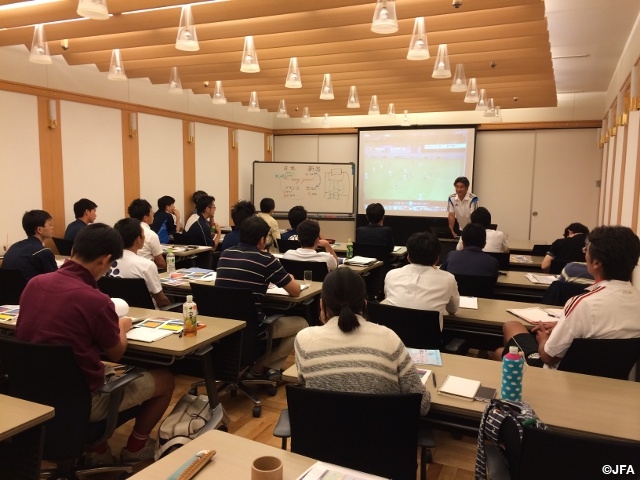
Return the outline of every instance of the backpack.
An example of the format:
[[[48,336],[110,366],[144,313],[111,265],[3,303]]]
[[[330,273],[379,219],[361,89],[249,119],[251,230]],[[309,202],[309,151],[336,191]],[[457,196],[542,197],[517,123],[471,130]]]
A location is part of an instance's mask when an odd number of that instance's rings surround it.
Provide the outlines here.
[[[528,403],[505,400],[493,399],[484,410],[481,420],[478,435],[478,445],[475,472],[475,480],[486,480],[486,463],[485,444],[491,442],[506,458],[519,457],[520,449],[516,448],[505,449],[505,443],[519,445],[516,435],[520,437],[518,441],[522,442],[523,432],[523,426],[547,430],[547,426],[540,420]],[[504,442],[505,438],[509,441]]]
[[[154,457],[156,461],[160,458],[196,438],[207,431],[213,430],[221,423],[223,416],[223,410],[220,406],[212,410],[207,395],[196,395],[185,394],[177,403],[170,414],[166,417],[159,428]]]

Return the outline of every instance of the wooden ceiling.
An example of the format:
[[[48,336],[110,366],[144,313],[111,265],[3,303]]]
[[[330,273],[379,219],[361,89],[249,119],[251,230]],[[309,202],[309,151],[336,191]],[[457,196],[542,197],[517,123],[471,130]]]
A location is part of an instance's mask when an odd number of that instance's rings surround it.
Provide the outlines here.
[[[23,44],[30,49],[35,24],[43,23],[51,55],[62,55],[69,65],[95,64],[106,76],[113,48],[120,48],[127,78],[149,78],[153,84],[168,84],[171,67],[178,67],[183,88],[198,94],[212,94],[215,80],[222,80],[227,101],[247,105],[251,91],[257,91],[261,109],[276,113],[280,99],[285,99],[290,117],[300,117],[304,106],[309,106],[312,116],[366,114],[372,94],[377,94],[381,112],[386,112],[388,103],[393,101],[397,113],[473,110],[476,105],[463,103],[464,93],[450,93],[451,79],[431,79],[438,44],[447,43],[452,72],[458,63],[464,63],[467,78],[477,77],[479,86],[504,109],[557,106],[556,90],[543,0],[464,0],[460,9],[453,8],[451,0],[396,0],[399,31],[390,35],[375,34],[370,29],[376,0],[234,0],[192,4],[200,49],[196,52],[184,52],[174,48],[183,0],[107,0],[111,16],[107,21],[77,20],[77,0],[61,0],[56,2],[0,11],[0,46]],[[406,56],[416,16],[424,16],[431,59],[411,62]],[[239,72],[245,35],[253,35],[261,70],[258,74]],[[283,87],[291,56],[298,57],[303,87],[298,90]],[[324,73],[331,73],[336,98],[331,101],[318,99]],[[347,97],[351,85],[357,86],[361,109],[346,109]],[[60,42],[69,39],[69,50],[62,50]],[[19,0],[0,0],[0,5],[14,3]],[[143,11],[159,7],[174,7],[159,10]],[[125,14],[135,10],[144,10],[139,13]]]

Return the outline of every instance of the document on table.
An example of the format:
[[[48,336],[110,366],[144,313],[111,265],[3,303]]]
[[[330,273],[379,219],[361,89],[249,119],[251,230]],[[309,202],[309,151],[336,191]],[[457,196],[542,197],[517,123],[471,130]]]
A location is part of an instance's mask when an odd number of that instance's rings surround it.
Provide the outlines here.
[[[539,307],[531,307],[533,308],[513,309],[507,309],[508,312],[532,324],[557,321],[563,315],[563,309],[559,308],[555,308],[543,309]]]
[[[269,294],[275,294],[279,295],[290,296],[288,292],[283,288],[281,287],[277,287],[273,284],[269,284],[269,286],[267,292]],[[310,286],[305,284],[300,284],[300,287],[301,291],[306,289]]]
[[[530,282],[537,284],[545,284],[549,285],[555,281],[560,277],[557,275],[542,275],[538,274],[526,273],[525,276]]]
[[[471,401],[473,401],[478,390],[480,388],[481,382],[477,380],[468,379],[451,375],[448,375],[441,387],[439,388],[438,393],[452,396]]]
[[[441,355],[439,350],[418,349],[412,348],[407,348],[407,351],[414,363],[424,365],[431,365],[442,366],[442,362]]]
[[[174,332],[169,330],[165,330],[154,328],[135,327],[128,331],[126,335],[129,340],[133,340],[145,342],[149,343],[154,342],[168,336],[172,335]]]
[[[459,305],[460,308],[473,309],[478,309],[478,301],[477,297],[460,296],[460,300]]]
[[[344,261],[344,264],[350,265],[361,266],[365,266],[373,264],[377,262],[377,258],[359,256],[355,256],[350,259]]]
[[[378,480],[387,480],[382,477],[362,472],[323,462],[317,462],[308,469],[295,480]]]

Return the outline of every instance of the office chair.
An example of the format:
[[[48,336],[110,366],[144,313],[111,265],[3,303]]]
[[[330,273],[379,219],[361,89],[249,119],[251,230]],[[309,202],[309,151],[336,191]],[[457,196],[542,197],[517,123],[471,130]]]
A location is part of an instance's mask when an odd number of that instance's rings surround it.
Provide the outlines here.
[[[271,349],[272,340],[271,329],[268,324],[264,325],[266,321],[273,322],[276,318],[270,317],[266,319],[263,315],[259,315],[256,309],[252,292],[247,289],[237,289],[192,283],[191,287],[194,301],[198,306],[199,313],[203,315],[246,321],[246,325],[244,329],[218,341],[213,349],[212,353],[216,380],[221,382],[219,391],[229,389],[233,397],[239,390],[253,402],[253,416],[257,418],[261,416],[261,402],[259,398],[248,386],[253,385],[268,385],[270,395],[275,395],[278,382],[265,380],[243,380],[242,375],[246,369]]]
[[[551,245],[543,244],[535,244],[532,249],[531,254],[533,256],[545,256],[549,250],[550,246]]]
[[[378,303],[370,302],[367,305],[368,318],[371,322],[386,326],[395,332],[400,338],[406,347],[422,349],[442,349],[442,337],[439,320],[439,311],[420,310],[400,307]]]
[[[301,247],[299,240],[283,240],[281,239],[277,241],[278,248],[280,253],[284,253],[289,250],[294,250]]]
[[[390,253],[386,245],[364,243],[360,242],[353,242],[353,250],[354,256],[359,256],[375,258],[386,263],[388,263],[390,259]]]
[[[73,245],[73,241],[71,241],[60,238],[53,237],[52,239],[58,251],[59,255],[70,256],[72,251]]]
[[[157,309],[147,287],[144,279],[140,278],[124,278],[104,276],[97,281],[98,289],[112,298],[120,298],[124,300],[131,306],[149,309]],[[158,309],[164,311],[173,310],[181,307],[182,303],[173,303]]]
[[[620,468],[621,465],[633,465],[637,469],[640,456],[640,443],[592,436],[576,435],[550,430],[545,430],[524,426],[522,441],[516,436],[505,442],[506,458],[493,446],[487,447],[487,475],[489,480],[537,480],[547,478],[556,478],[566,480],[576,480],[605,478],[609,475],[602,475],[604,465]]]
[[[455,276],[458,287],[459,294],[463,296],[471,296],[485,298],[493,298],[493,292],[494,286],[497,281],[497,277],[492,276],[470,275],[466,275],[456,274]]]
[[[71,347],[67,345],[45,345],[18,341],[14,337],[0,336],[0,358],[8,377],[9,395],[45,405],[54,406],[56,416],[46,422],[42,458],[57,464],[54,478],[75,478],[91,473],[100,473],[108,471],[132,472],[132,467],[124,465],[100,466],[84,468],[77,463],[84,451],[109,439],[117,427],[136,416],[140,407],[134,408],[118,413],[125,385],[141,375],[137,373],[126,374],[117,380],[101,386],[100,391],[110,395],[109,412],[106,419],[95,423],[89,423],[91,407],[91,394]],[[37,478],[41,465],[37,461],[37,471],[32,478]]]
[[[485,252],[498,260],[499,266],[499,270],[503,271],[507,271],[511,269],[510,262],[510,254],[507,252]]]
[[[640,337],[624,339],[607,339],[577,338],[573,340],[565,355],[558,365],[558,370],[605,377],[623,380],[627,380],[634,365],[640,358]]]
[[[369,272],[363,274],[369,298],[369,300],[378,301],[384,298],[384,279],[387,273],[392,267],[390,253],[386,245],[372,244],[358,242],[354,242],[353,247],[354,256],[360,256],[374,258],[385,263],[382,267],[373,269]]]
[[[282,447],[286,449],[287,438],[291,436],[291,451],[327,462],[396,480],[416,479],[416,445],[421,446],[421,478],[426,480],[427,449],[436,446],[431,430],[427,428],[421,431],[420,412],[421,395],[417,393],[395,394],[370,394],[341,392],[311,389],[293,385],[286,385],[288,409],[283,410],[274,431],[275,436],[282,438]]]
[[[309,269],[312,273],[312,280],[322,282],[328,273],[328,267],[326,262],[308,261],[301,261],[282,258],[280,262],[286,271],[294,276],[295,279],[300,280],[304,280],[304,271]]]
[[[553,259],[551,262],[549,273],[552,274],[561,274],[563,269],[567,264],[569,262],[557,260]]]
[[[589,285],[571,282],[567,282],[556,280],[549,285],[541,300],[542,304],[562,306],[573,296],[583,293]]]
[[[18,305],[21,294],[25,287],[28,281],[23,275],[21,271],[17,269],[0,268],[0,305]]]

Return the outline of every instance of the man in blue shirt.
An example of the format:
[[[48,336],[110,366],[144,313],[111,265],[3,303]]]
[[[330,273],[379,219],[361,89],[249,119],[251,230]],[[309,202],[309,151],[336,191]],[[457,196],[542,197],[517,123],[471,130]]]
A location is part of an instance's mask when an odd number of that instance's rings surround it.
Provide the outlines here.
[[[489,254],[482,251],[486,242],[486,231],[483,225],[470,223],[463,229],[462,234],[463,250],[455,251],[450,252],[441,266],[441,270],[448,271],[455,275],[469,275],[498,277],[499,265],[498,260]]]
[[[64,236],[64,240],[73,242],[77,234],[85,227],[89,224],[94,223],[97,217],[96,208],[97,210],[97,204],[90,200],[85,198],[82,198],[76,202],[73,207],[76,220],[70,223],[67,227]]]
[[[234,225],[231,232],[227,233],[224,238],[221,247],[221,252],[229,248],[237,246],[240,241],[239,227],[245,219],[254,216],[256,212],[254,205],[250,202],[245,200],[241,200],[232,207],[231,215]]]
[[[41,210],[32,210],[27,212],[23,215],[22,224],[24,230],[28,237],[24,240],[18,242],[12,245],[6,253],[1,268],[14,269],[20,270],[24,277],[28,280],[40,274],[57,271],[57,266],[53,252],[43,244],[45,240],[52,238],[54,229],[52,217],[48,212]]]

